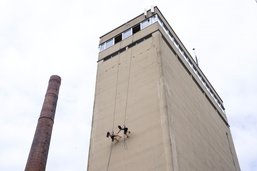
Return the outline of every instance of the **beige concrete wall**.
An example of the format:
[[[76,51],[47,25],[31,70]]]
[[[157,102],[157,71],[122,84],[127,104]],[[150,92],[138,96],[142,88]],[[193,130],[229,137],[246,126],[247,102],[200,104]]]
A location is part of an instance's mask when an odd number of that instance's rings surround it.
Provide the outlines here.
[[[170,132],[173,136],[173,145],[176,149],[176,153],[173,153],[173,157],[177,157],[178,170],[183,171],[188,171],[199,170],[204,171],[208,170],[227,171],[231,171],[240,170],[235,153],[233,144],[228,139],[226,133],[231,137],[229,129],[219,115],[215,108],[210,103],[203,92],[199,88],[190,75],[181,64],[176,55],[175,56],[162,38],[161,41],[161,57],[165,91],[170,127]]]
[[[98,64],[94,113],[92,129],[90,153],[89,157],[88,170],[93,171],[114,170],[130,171],[132,170],[143,171],[166,170],[170,170],[170,153],[169,142],[166,135],[168,128],[166,123],[167,119],[161,117],[165,112],[162,105],[165,103],[160,98],[160,87],[159,83],[160,75],[160,70],[157,56],[156,45],[157,41],[153,38],[149,38],[143,42],[131,48],[117,56],[106,61]],[[123,139],[118,143],[112,143],[111,140],[106,138],[106,132],[112,130],[117,131],[117,125],[121,125],[125,123],[131,131],[131,136],[124,143]]]

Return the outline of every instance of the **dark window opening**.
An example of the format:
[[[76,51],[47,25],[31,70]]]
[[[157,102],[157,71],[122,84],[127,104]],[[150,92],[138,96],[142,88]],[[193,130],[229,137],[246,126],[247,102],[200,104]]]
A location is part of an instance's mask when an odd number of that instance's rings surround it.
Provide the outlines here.
[[[119,34],[119,35],[115,37],[115,40],[114,44],[115,44],[121,41],[122,39],[122,34]]]
[[[106,61],[112,58],[112,56],[111,55],[106,57],[102,60],[105,61]]]
[[[133,34],[138,33],[136,32],[140,31],[140,24],[139,24],[134,27],[132,29]]]

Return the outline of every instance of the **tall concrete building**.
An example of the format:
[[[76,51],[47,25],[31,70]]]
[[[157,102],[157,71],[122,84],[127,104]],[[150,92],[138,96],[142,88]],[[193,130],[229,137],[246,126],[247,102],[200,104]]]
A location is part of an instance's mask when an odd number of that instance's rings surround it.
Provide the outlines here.
[[[101,37],[100,41],[94,107],[88,164],[88,171],[195,171],[239,171],[240,169],[224,108],[222,100],[175,33],[158,8],[154,7],[106,34]],[[121,139],[117,142],[106,137],[106,131],[118,131],[118,125],[126,125],[131,132],[128,139],[120,133]]]

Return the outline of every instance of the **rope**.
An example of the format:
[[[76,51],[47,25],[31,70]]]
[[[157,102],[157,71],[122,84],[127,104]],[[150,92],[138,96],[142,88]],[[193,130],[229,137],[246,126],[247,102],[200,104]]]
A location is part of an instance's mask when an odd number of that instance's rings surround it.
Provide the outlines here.
[[[128,95],[130,82],[131,68],[132,54],[132,47],[130,53],[129,65],[129,69],[128,74],[129,72],[128,79],[127,89],[126,96],[125,110],[124,113],[125,113],[124,117],[124,121],[123,123],[125,127],[126,123],[126,119],[127,111]],[[126,138],[124,137],[123,143],[123,147],[126,151],[128,148],[126,142]],[[132,41],[133,43],[133,40]]]
[[[128,97],[129,87],[130,83],[129,85],[130,81],[131,69],[132,53],[132,48],[131,51],[130,55],[129,68],[129,72],[128,70],[129,74],[127,87],[126,98],[125,109],[124,124],[125,126],[126,122],[127,109]],[[132,41],[133,43],[133,40]]]
[[[111,158],[112,151],[113,145],[112,143],[111,146],[111,147],[108,160],[107,167],[106,171],[110,170],[109,169],[109,166]]]
[[[123,147],[126,151],[128,149],[127,144],[125,138],[124,139],[123,143],[124,141],[123,146]]]
[[[118,62],[118,66],[116,78],[116,87],[115,94],[114,107],[113,116],[112,131],[114,130],[114,126],[116,111],[116,101],[117,97],[118,85],[119,71],[120,59],[120,55],[117,57],[119,58]],[[111,147],[108,159],[107,168],[106,170],[108,171],[109,169],[110,162],[112,153],[113,144],[111,144]]]
[[[119,69],[120,59],[120,55],[117,57],[119,58],[118,62],[118,66],[116,78],[116,84],[115,99],[114,107],[113,118],[112,130],[113,132],[115,119],[116,111],[116,103],[117,95],[118,87],[118,83]]]
[[[116,102],[117,98],[118,86],[119,70],[120,60],[120,56],[119,54],[118,66],[116,78],[116,82],[115,99],[114,106],[113,117],[112,130],[113,132],[114,127],[116,111]],[[132,49],[131,49],[129,65],[129,72],[128,83],[126,95],[125,112],[124,123],[125,126],[126,120],[127,107],[128,97],[129,88],[130,78],[131,65],[132,55]],[[110,151],[107,165],[107,169],[106,170],[108,171],[109,169],[110,162],[112,153],[113,144],[112,143]],[[127,145],[124,137],[124,149],[127,149]],[[133,40],[132,41],[133,43]]]

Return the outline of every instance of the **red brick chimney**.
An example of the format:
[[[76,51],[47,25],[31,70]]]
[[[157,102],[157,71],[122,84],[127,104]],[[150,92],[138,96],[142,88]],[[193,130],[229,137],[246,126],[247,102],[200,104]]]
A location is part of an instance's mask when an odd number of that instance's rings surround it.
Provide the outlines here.
[[[57,102],[58,98],[59,88],[61,83],[61,79],[60,77],[56,75],[52,75],[50,78],[47,90],[38,122],[35,133],[33,141],[31,147],[27,162],[25,169],[25,171],[45,171],[47,160],[50,143],[52,130]]]

